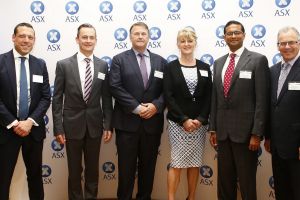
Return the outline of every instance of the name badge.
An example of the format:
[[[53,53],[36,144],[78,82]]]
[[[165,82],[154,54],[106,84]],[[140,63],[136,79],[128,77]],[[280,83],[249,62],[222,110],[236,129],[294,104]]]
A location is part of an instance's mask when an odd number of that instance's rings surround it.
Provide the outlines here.
[[[289,82],[288,85],[288,90],[300,90],[300,82]]]
[[[206,70],[199,70],[201,76],[204,77],[208,77],[208,71]]]
[[[102,73],[103,72],[98,72],[98,79],[105,80],[105,78],[106,74]]]
[[[155,77],[162,79],[163,77],[163,72],[162,72],[155,70],[154,74],[154,78]]]
[[[252,72],[250,71],[240,71],[239,78],[246,79],[251,79],[252,75]]]
[[[43,76],[41,75],[35,75],[33,74],[32,82],[33,81],[35,83],[43,83]]]

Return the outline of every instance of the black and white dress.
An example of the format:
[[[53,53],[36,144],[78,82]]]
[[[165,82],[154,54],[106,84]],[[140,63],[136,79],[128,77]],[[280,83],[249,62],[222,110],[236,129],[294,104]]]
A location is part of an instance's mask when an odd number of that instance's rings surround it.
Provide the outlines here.
[[[180,168],[199,167],[202,165],[202,159],[205,143],[205,137],[208,127],[209,126],[202,126],[192,132],[186,132],[183,127],[176,123],[168,119],[169,124],[168,128],[170,144],[171,144],[171,160],[170,167],[176,168]],[[198,80],[197,75],[197,67],[186,67],[182,66],[181,69],[185,79],[187,85],[191,94],[193,94],[196,88]]]

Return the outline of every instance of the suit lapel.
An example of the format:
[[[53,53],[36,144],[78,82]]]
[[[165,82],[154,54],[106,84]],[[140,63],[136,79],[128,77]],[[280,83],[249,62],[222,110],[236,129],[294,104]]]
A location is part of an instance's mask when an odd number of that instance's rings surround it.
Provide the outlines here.
[[[7,55],[6,64],[8,75],[8,76],[10,79],[10,81],[14,96],[14,102],[16,102],[17,96],[17,91],[16,76],[15,63],[12,49]]]
[[[272,86],[271,84],[272,89],[271,92],[272,90],[271,97],[271,101],[276,104],[277,100],[277,96],[278,82],[280,74],[281,68],[281,63],[282,62],[278,63],[274,66],[274,77],[272,77]]]
[[[215,68],[216,68],[215,71],[216,75],[214,76],[216,77],[214,81],[216,81],[217,88],[219,89],[219,93],[221,93],[221,96],[225,97],[224,96],[224,88],[222,80],[223,76],[222,78],[222,71],[224,67],[226,60],[228,56],[228,54],[225,55],[218,60],[220,61],[216,63]]]
[[[279,94],[277,102],[279,102],[285,93],[287,92],[288,88],[288,83],[292,81],[293,81],[294,77],[300,72],[300,57],[299,57],[294,64],[291,69],[282,87],[280,94]],[[278,83],[277,84],[278,86]]]
[[[72,71],[74,76],[74,81],[75,81],[78,88],[77,88],[80,92],[83,98],[82,88],[80,78],[78,66],[77,55],[76,53],[74,56],[72,56],[70,60],[71,68]]]
[[[97,89],[101,89],[97,87],[99,86],[96,86],[96,83],[98,78],[98,74],[101,70],[100,69],[100,64],[98,59],[95,56],[93,57],[94,61],[94,72],[92,84],[91,93],[89,98],[91,99],[93,95],[96,92],[93,92],[93,90]],[[107,78],[106,76],[105,78]],[[89,100],[88,102],[90,102]]]

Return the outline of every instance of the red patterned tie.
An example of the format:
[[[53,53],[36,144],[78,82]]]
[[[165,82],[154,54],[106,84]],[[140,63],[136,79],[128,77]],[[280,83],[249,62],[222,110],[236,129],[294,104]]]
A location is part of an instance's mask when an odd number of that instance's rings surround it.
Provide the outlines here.
[[[224,97],[227,98],[229,89],[230,87],[231,81],[234,71],[235,62],[235,58],[236,54],[232,53],[231,55],[230,53],[230,59],[229,64],[225,72],[224,79],[224,84],[223,82],[224,88]]]

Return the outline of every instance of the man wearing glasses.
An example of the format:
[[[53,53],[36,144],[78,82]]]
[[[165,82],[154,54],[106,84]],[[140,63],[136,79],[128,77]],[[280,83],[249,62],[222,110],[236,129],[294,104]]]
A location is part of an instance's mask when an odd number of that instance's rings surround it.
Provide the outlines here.
[[[218,151],[218,199],[227,200],[233,200],[237,198],[237,181],[239,181],[241,195],[243,200],[256,200],[256,182],[257,160],[257,151],[260,146],[261,137],[265,134],[266,123],[268,114],[269,92],[269,85],[270,75],[267,58],[260,54],[248,50],[242,45],[245,38],[245,31],[243,26],[240,22],[234,21],[229,21],[224,28],[224,39],[229,48],[229,52],[214,62],[214,77],[211,108],[210,129],[211,136],[210,141],[213,147],[217,147]]]
[[[270,131],[267,131],[265,145],[266,150],[272,154],[272,164],[275,190],[276,200],[300,200],[300,192],[299,188],[300,182],[300,106],[300,58],[299,60],[300,52],[299,53],[300,45],[300,35],[297,29],[293,27],[285,27],[280,29],[277,36],[278,44],[278,49],[280,52],[283,60],[271,67],[271,110]]]

